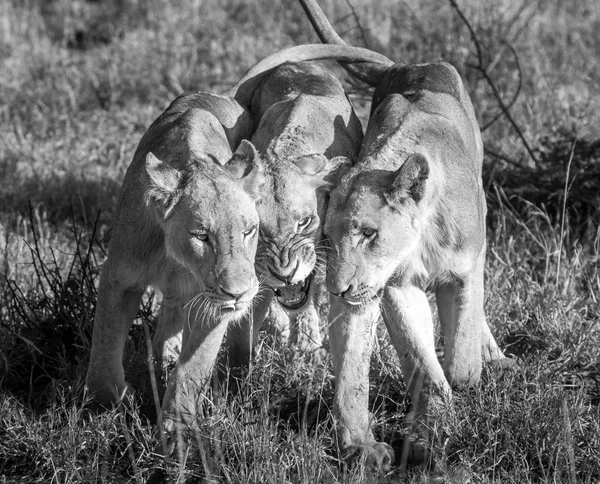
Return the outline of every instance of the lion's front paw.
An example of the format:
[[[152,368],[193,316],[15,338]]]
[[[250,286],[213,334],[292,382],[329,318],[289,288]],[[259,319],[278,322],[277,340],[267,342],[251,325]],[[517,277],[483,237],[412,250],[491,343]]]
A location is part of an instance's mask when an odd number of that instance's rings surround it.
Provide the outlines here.
[[[110,384],[105,381],[99,383],[97,379],[88,377],[88,380],[86,384],[88,393],[91,397],[93,407],[94,406],[98,406],[102,408],[109,409],[120,404],[125,401],[126,402],[135,395],[132,386],[126,381]]]
[[[391,446],[382,442],[375,442],[368,444],[357,444],[347,447],[344,452],[345,459],[350,460],[359,459],[363,460],[366,471],[373,472],[384,473],[389,471],[394,460],[395,455]]]

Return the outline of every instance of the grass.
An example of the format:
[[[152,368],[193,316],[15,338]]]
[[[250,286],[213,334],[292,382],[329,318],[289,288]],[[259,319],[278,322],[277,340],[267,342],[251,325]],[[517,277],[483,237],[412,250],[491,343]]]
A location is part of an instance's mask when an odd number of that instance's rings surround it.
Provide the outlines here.
[[[174,82],[188,89],[226,90],[258,59],[281,47],[317,40],[295,1],[180,2],[112,0],[105,2],[55,0],[44,2],[10,0],[0,3],[0,259],[0,474],[3,482],[61,483],[92,482],[376,482],[360,465],[348,467],[337,460],[330,412],[333,390],[329,360],[319,367],[264,334],[247,382],[239,396],[215,398],[203,424],[203,452],[189,454],[183,467],[159,457],[143,323],[155,324],[150,298],[142,307],[127,343],[125,370],[138,391],[128,406],[101,414],[90,409],[83,383],[87,364],[99,266],[103,262],[118,188],[141,135],[173,98]],[[460,5],[485,48],[482,62],[505,99],[511,98],[521,79],[521,92],[510,112],[537,156],[532,160],[512,125],[503,117],[486,127],[499,111],[490,86],[472,66],[478,62],[469,32],[447,1],[355,2],[357,21],[344,0],[323,5],[348,43],[370,46],[396,60],[422,62],[443,58],[454,63],[467,81],[488,150],[502,156],[486,156],[484,174],[489,206],[486,309],[491,327],[503,347],[519,360],[519,371],[505,375],[486,371],[478,389],[455,394],[453,414],[437,432],[446,442],[450,468],[445,482],[592,483],[600,481],[600,285],[599,178],[600,166],[600,42],[596,34],[600,21],[600,9],[594,0],[575,2],[462,1]],[[408,406],[397,358],[381,327],[371,367],[371,402],[376,436],[397,446],[404,434]],[[395,469],[380,482],[427,482],[427,475]],[[368,112],[368,94],[362,86],[347,84],[363,121]],[[217,447],[224,458],[216,463],[210,456]]]

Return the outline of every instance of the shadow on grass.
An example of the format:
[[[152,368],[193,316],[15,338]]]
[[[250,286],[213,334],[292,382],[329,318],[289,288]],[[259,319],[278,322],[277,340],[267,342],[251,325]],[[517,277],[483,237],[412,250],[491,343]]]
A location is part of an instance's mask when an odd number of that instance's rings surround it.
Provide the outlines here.
[[[35,208],[37,212],[43,214],[43,221],[57,227],[68,225],[74,221],[77,225],[83,225],[90,231],[95,223],[97,227],[96,236],[102,237],[112,222],[112,215],[117,201],[121,183],[109,177],[98,179],[85,179],[67,173],[65,176],[42,179],[29,178],[17,185],[7,187],[0,195],[0,205],[5,207],[1,216],[6,219],[8,227],[15,224],[19,220],[27,219],[29,215],[29,203]]]

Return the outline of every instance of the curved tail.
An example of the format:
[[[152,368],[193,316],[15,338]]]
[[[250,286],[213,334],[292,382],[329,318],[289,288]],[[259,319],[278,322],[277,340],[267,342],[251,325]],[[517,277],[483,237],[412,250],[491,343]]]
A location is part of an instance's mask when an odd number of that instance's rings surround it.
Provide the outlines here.
[[[339,36],[316,1],[317,0],[299,0],[299,1],[314,29],[322,42],[327,44],[346,45],[345,41]],[[384,68],[381,64],[375,63],[352,63],[340,62],[341,65],[353,76],[372,86],[376,86],[389,65]]]
[[[246,73],[234,87],[229,90],[226,94],[245,107],[249,106],[255,91],[264,76],[273,69],[287,62],[297,62],[315,60],[334,59],[340,61],[365,63],[369,66],[375,66],[381,74],[395,63],[381,54],[363,48],[344,45],[307,44],[284,49],[266,57],[260,61]]]

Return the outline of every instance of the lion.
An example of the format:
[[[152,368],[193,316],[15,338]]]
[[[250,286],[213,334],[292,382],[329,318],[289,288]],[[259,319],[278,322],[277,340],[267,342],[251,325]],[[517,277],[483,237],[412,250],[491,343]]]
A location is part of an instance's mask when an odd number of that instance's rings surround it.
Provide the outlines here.
[[[291,339],[301,351],[312,352],[321,347],[318,302],[322,293],[319,278],[323,278],[318,269],[319,249],[322,225],[328,192],[331,186],[330,175],[341,165],[355,158],[360,148],[363,134],[362,127],[339,80],[326,68],[308,63],[290,61],[273,69],[249,90],[242,93],[234,88],[229,94],[248,109],[257,127],[250,141],[255,149],[247,151],[247,162],[253,164],[252,156],[259,155],[265,168],[266,182],[258,208],[260,221],[259,242],[256,259],[256,270],[264,285],[253,311],[253,323],[230,327],[228,338],[230,368],[242,368],[248,363],[261,326],[268,310],[277,315],[282,307],[287,314],[279,314],[280,318],[291,318]],[[348,52],[350,58],[363,61],[390,62],[383,56],[362,49]],[[324,58],[339,59],[342,52],[330,51],[319,45]]]
[[[486,240],[485,222],[486,206],[482,182],[483,144],[472,104],[459,74],[449,63],[439,62],[430,64],[384,66],[343,64],[348,71],[375,85],[370,119],[357,163],[345,172],[331,194],[324,229],[329,244],[326,285],[332,295],[329,317],[330,343],[336,380],[334,411],[341,448],[350,455],[365,452],[370,466],[387,471],[394,459],[394,452],[389,445],[375,441],[370,428],[368,409],[368,371],[371,352],[370,330],[381,314],[398,354],[413,406],[414,441],[427,439],[427,414],[445,406],[451,395],[451,389],[475,385],[479,382],[483,361],[506,367],[510,365],[491,334],[484,313],[484,271]],[[300,0],[322,40],[329,43],[341,41],[314,0]],[[432,316],[425,291],[428,287],[435,291],[444,344],[443,365],[436,357]],[[428,460],[424,446],[405,446],[411,455],[422,461]]]
[[[223,335],[229,321],[238,319],[247,312],[259,287],[254,267],[259,221],[256,205],[261,185],[261,172],[258,164],[241,167],[234,162],[221,166],[233,156],[231,146],[250,133],[251,123],[246,112],[230,98],[207,93],[196,93],[179,96],[152,125],[142,138],[125,176],[117,206],[108,257],[101,271],[87,383],[88,388],[98,402],[106,406],[120,402],[127,388],[122,361],[126,337],[137,312],[141,295],[147,286],[154,285],[165,295],[157,332],[159,348],[183,329],[183,335],[178,365],[165,396],[165,409],[170,406],[180,382],[189,379],[201,387],[211,368],[211,362],[219,346],[216,341]],[[171,308],[186,306],[185,314]],[[250,148],[242,142],[239,152]]]
[[[319,279],[323,280],[323,271],[318,270],[318,260],[324,261],[324,256],[319,247],[327,197],[331,184],[328,177],[341,165],[355,158],[360,149],[363,135],[362,127],[339,80],[326,67],[305,63],[287,63],[270,72],[256,89],[249,107],[250,114],[260,122],[251,140],[265,167],[266,188],[258,208],[260,223],[259,241],[256,258],[256,271],[266,287],[254,312],[254,335],[258,334],[264,314],[271,303],[271,314],[277,310],[277,303],[290,314],[290,339],[300,349],[311,353],[321,347],[322,340],[316,299],[319,294]],[[234,367],[244,363],[250,355],[252,339],[245,332],[249,326],[232,328],[230,351],[234,357],[229,361]],[[253,151],[248,151],[248,163],[252,163]],[[276,302],[270,302],[274,294]]]
[[[124,179],[116,209],[114,226],[107,259],[101,271],[90,358],[86,381],[88,389],[96,401],[105,406],[120,403],[130,386],[126,383],[122,359],[127,335],[137,311],[141,295],[148,285],[156,286],[165,295],[155,342],[159,348],[170,350],[181,340],[176,366],[170,376],[161,411],[166,429],[171,430],[180,423],[189,424],[194,419],[201,394],[209,379],[225,332],[231,322],[240,320],[248,311],[260,287],[254,267],[259,227],[259,218],[256,205],[262,196],[265,180],[260,157],[248,141],[254,126],[245,108],[263,77],[283,62],[330,58],[370,60],[374,54],[366,50],[316,45],[289,49],[265,58],[249,71],[229,94],[194,93],[181,95],[155,121],[141,139]]]

